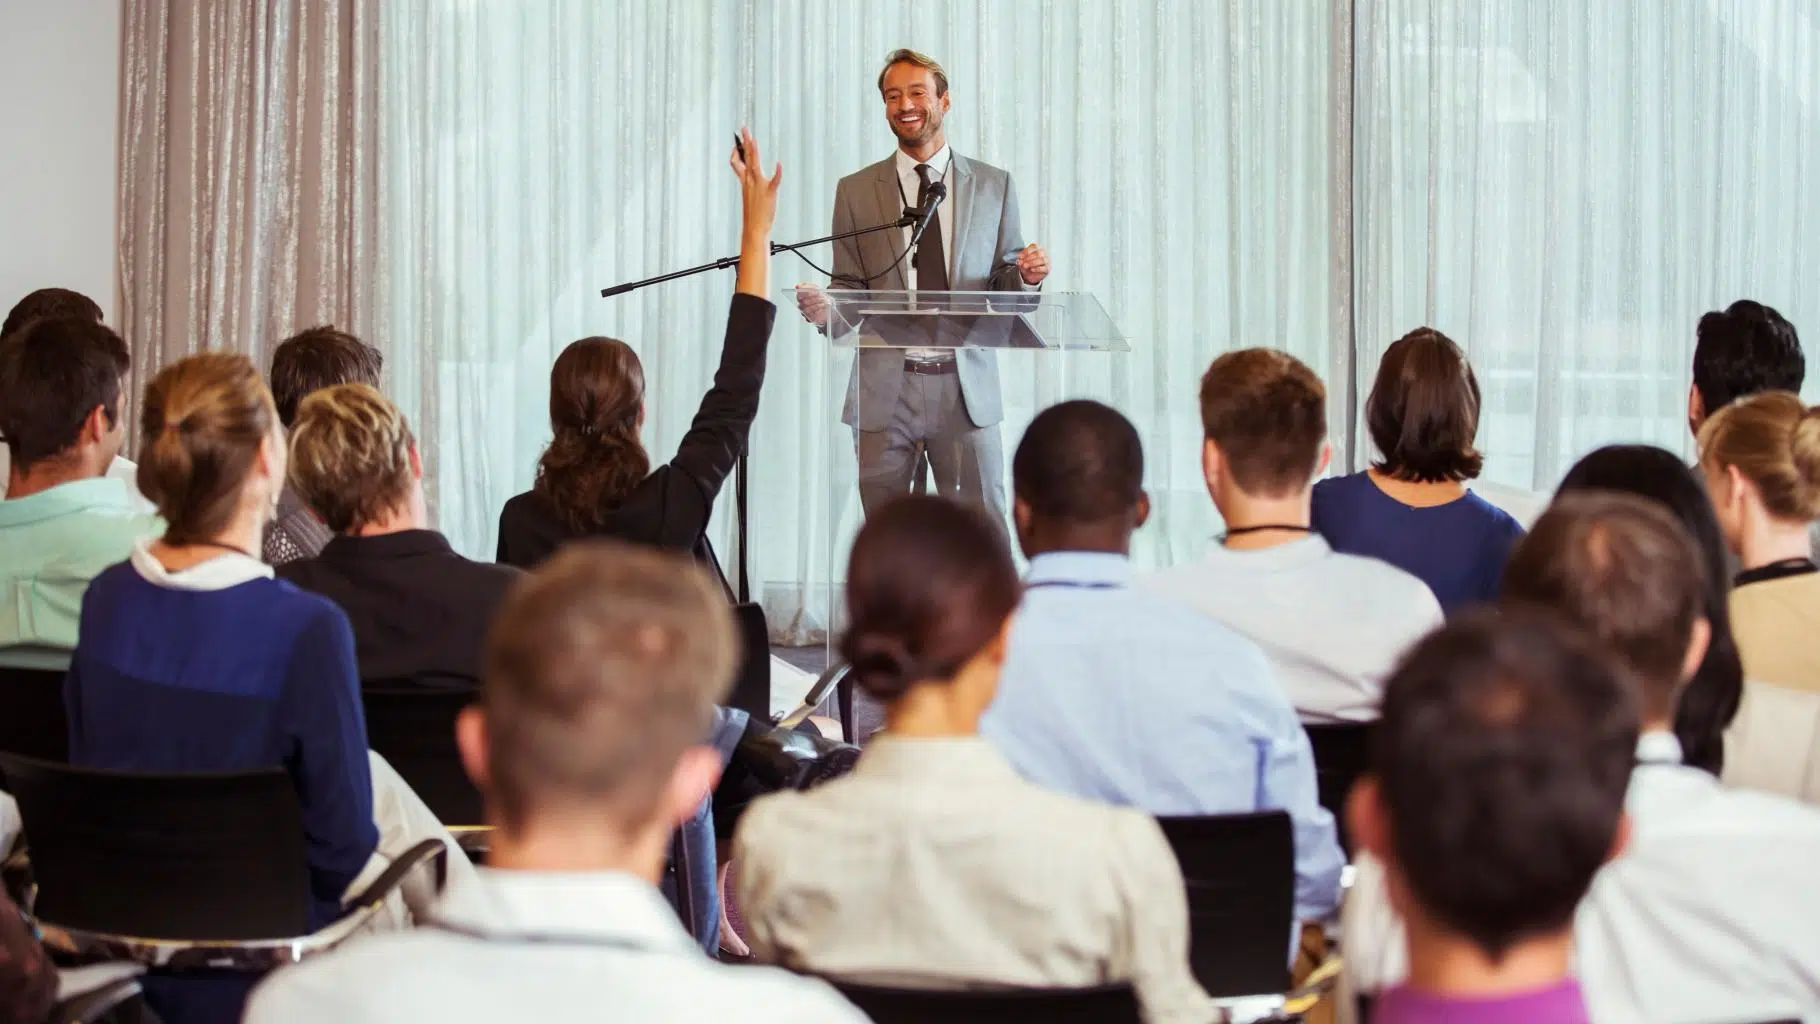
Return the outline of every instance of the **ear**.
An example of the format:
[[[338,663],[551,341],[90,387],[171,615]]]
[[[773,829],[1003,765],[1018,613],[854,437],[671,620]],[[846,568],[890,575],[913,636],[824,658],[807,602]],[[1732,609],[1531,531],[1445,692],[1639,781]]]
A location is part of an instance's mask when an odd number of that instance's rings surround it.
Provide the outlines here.
[[[997,632],[977,656],[980,659],[996,668],[1002,666],[1008,655],[1009,636],[1018,615],[1014,610],[1001,624]]]
[[[1149,520],[1152,510],[1151,502],[1147,492],[1140,490],[1133,520],[1133,530],[1142,528]]]
[[[78,435],[78,445],[98,444],[109,436],[112,430],[110,426],[106,407],[98,404],[91,411],[84,421]]]
[[[484,794],[490,787],[490,745],[488,737],[486,715],[480,704],[473,704],[460,711],[456,724],[456,738],[463,766],[468,776]]]
[[[1691,632],[1687,649],[1685,653],[1681,674],[1681,681],[1687,681],[1692,679],[1703,662],[1710,645],[1712,636],[1712,625],[1703,615],[1695,621]]]
[[[952,103],[952,90],[941,96],[939,100],[944,115],[951,111]]]
[[[1315,471],[1311,479],[1316,480],[1323,478],[1331,465],[1333,456],[1333,446],[1329,440],[1323,443]]]
[[[1697,436],[1707,416],[1704,399],[1696,386],[1690,384],[1687,411],[1689,426],[1693,433]]]
[[[1632,836],[1632,823],[1628,812],[1621,812],[1614,835],[1612,845],[1606,856],[1605,863],[1610,863],[1620,858],[1628,849]]]
[[[704,746],[693,746],[686,749],[676,763],[665,786],[659,808],[667,831],[679,826],[693,817],[713,791],[721,776],[721,762],[718,753],[712,748]]]
[[[412,473],[420,481],[424,475],[422,462],[417,444],[414,440],[409,447],[409,461]]]
[[[1216,442],[1209,438],[1204,441],[1202,452],[1202,464],[1204,479],[1210,492],[1215,489],[1223,473],[1224,457]]]
[[[275,427],[262,442],[259,450],[257,464],[260,472],[281,487],[285,482],[287,463],[286,438],[282,427]]]
[[[641,402],[636,422],[637,428],[642,431],[647,419],[647,405]]]
[[[1014,499],[1013,508],[1013,521],[1018,533],[1020,541],[1025,540],[1030,530],[1034,516],[1028,501],[1020,497]]]
[[[1750,484],[1737,465],[1725,465],[1723,470],[1726,481],[1727,494],[1726,499],[1728,503],[1736,503],[1742,506],[1745,495],[1756,492],[1753,486],[1750,491],[1745,491]]]
[[[1345,812],[1350,833],[1356,846],[1372,855],[1387,866],[1394,860],[1389,839],[1389,821],[1382,804],[1381,795],[1375,776],[1367,775],[1361,777],[1354,786],[1346,802]]]

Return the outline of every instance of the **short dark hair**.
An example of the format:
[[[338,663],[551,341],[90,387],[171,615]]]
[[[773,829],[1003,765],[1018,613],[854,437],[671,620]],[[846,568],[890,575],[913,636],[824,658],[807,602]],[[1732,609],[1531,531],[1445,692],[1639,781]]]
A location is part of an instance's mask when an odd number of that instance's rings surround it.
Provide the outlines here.
[[[383,354],[353,335],[329,324],[303,330],[286,339],[274,351],[270,375],[270,385],[281,423],[288,428],[294,422],[298,406],[305,397],[317,390],[345,383],[363,383],[378,388],[383,367]]]
[[[1635,700],[1614,665],[1560,617],[1533,610],[1474,609],[1457,616],[1411,649],[1388,681],[1373,742],[1372,769],[1388,820],[1388,840],[1401,877],[1422,910],[1444,929],[1470,940],[1495,961],[1526,938],[1558,932],[1570,925],[1577,906],[1615,845],[1640,727]]]
[[[1603,489],[1632,494],[1657,503],[1674,515],[1695,542],[1705,568],[1704,613],[1711,627],[1711,638],[1703,661],[1683,690],[1675,708],[1674,731],[1681,744],[1685,763],[1718,776],[1724,766],[1724,733],[1738,713],[1743,690],[1743,668],[1729,619],[1730,579],[1724,537],[1706,488],[1684,461],[1667,449],[1646,445],[1612,445],[1591,452],[1572,467],[1561,482],[1557,494]]]
[[[488,802],[510,828],[518,829],[545,810],[603,812],[619,828],[637,827],[650,817],[683,750],[700,741],[716,703],[724,700],[732,685],[736,659],[735,626],[723,593],[707,571],[687,556],[614,541],[592,540],[572,544],[513,585],[492,624],[486,646],[483,695],[489,750]]]
[[[1038,518],[1079,523],[1098,523],[1131,513],[1142,495],[1143,448],[1135,427],[1120,412],[1093,400],[1074,400],[1047,407],[1032,420],[1018,446],[1013,461],[1014,492]]]
[[[1480,387],[1466,354],[1449,337],[1431,328],[1421,327],[1393,343],[1384,354],[1366,404],[1366,422],[1371,439],[1383,458],[1374,467],[1392,477],[1416,482],[1465,481],[1478,477],[1484,461],[1475,444],[1482,399]]]
[[[119,420],[122,379],[129,370],[130,358],[126,345],[115,331],[96,321],[70,317],[29,320],[25,327],[0,340],[0,429],[15,467],[25,469],[68,451],[77,441],[84,423],[96,407],[102,408],[110,428]]]
[[[1244,492],[1263,497],[1283,497],[1311,487],[1327,432],[1325,387],[1311,369],[1293,356],[1277,350],[1256,348],[1228,352],[1214,360],[1201,381],[1200,404],[1205,437],[1218,445],[1235,482]]]
[[[1750,300],[1739,300],[1724,310],[1705,313],[1698,322],[1692,372],[1693,384],[1708,415],[1742,397],[1773,390],[1800,392],[1805,376],[1805,358],[1794,326],[1772,307]]]
[[[1690,534],[1665,507],[1643,498],[1611,490],[1559,494],[1514,550],[1505,571],[1501,599],[1504,604],[1519,603],[1550,608],[1588,631],[1635,679],[1643,712],[1655,718],[1673,719],[1687,651],[1696,623],[1704,618],[1706,568]]]
[[[79,292],[61,288],[44,288],[29,293],[14,305],[0,327],[0,337],[9,336],[33,320],[57,317],[71,317],[101,323],[104,319],[102,310],[94,300]]]
[[[891,68],[899,64],[908,64],[931,72],[935,81],[937,98],[945,96],[949,88],[949,82],[944,70],[940,63],[930,56],[908,48],[899,48],[888,54],[883,67],[880,72],[877,84],[882,95],[885,78]]]
[[[1021,587],[1004,532],[976,508],[937,496],[905,496],[870,514],[855,540],[850,555],[846,588],[848,623],[840,648],[858,686],[877,699],[894,700],[920,681],[949,679],[993,640],[1021,598]]]

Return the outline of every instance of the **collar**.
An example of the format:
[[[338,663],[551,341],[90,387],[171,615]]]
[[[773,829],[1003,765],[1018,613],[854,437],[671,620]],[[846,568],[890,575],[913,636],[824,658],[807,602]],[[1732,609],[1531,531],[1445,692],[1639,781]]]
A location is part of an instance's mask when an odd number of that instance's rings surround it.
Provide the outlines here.
[[[918,162],[900,148],[895,151],[895,168],[899,177],[913,180],[917,178],[916,169]],[[945,145],[926,162],[933,170],[938,179],[946,174],[953,157],[950,145]]]
[[[157,586],[183,591],[214,591],[223,590],[259,579],[274,578],[274,569],[262,561],[237,552],[227,552],[184,570],[172,572],[164,567],[148,550],[153,538],[144,538],[135,543],[130,558],[132,566],[141,578]]]
[[[1131,563],[1127,556],[1113,553],[1073,551],[1057,551],[1039,555],[1030,560],[1025,582],[1027,587],[1076,584],[1121,587],[1128,584],[1132,575]]]
[[[1636,752],[1636,762],[1640,764],[1661,765],[1679,765],[1683,763],[1683,748],[1673,733],[1667,730],[1652,730],[1644,732],[1639,736]]]
[[[329,561],[357,561],[425,556],[454,556],[454,550],[444,535],[434,530],[426,529],[413,529],[371,536],[335,535],[324,547],[318,557]]]
[[[988,741],[976,735],[938,738],[908,738],[879,733],[868,743],[853,772],[860,776],[925,784],[935,783],[944,786],[1020,779],[1008,760]]]
[[[623,872],[538,872],[479,868],[472,874],[454,877],[437,904],[436,917],[457,929],[502,940],[596,940],[618,942],[659,952],[700,956],[699,948],[682,928],[675,913],[649,882]]]
[[[1813,574],[1820,571],[1812,559],[1804,556],[1776,561],[1756,568],[1741,571],[1734,577],[1734,587],[1740,587],[1751,584],[1804,575]]]
[[[18,526],[90,510],[102,510],[129,513],[134,511],[129,490],[125,482],[118,478],[104,476],[70,481],[22,498],[9,498],[0,502],[0,527]]]
[[[1206,565],[1230,567],[1241,566],[1252,571],[1274,571],[1299,568],[1331,557],[1335,553],[1324,537],[1317,533],[1312,533],[1284,544],[1262,549],[1229,549],[1217,539],[1210,542],[1205,559]]]

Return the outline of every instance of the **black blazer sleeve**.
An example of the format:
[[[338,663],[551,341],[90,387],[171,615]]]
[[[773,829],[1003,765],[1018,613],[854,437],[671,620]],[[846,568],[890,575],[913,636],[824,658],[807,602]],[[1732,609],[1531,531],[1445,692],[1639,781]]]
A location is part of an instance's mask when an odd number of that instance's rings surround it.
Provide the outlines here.
[[[671,522],[666,534],[678,527],[691,534],[705,530],[715,499],[745,446],[757,411],[765,371],[767,350],[777,308],[770,301],[737,292],[732,298],[721,359],[713,385],[703,399],[692,424],[669,465],[672,470],[682,473],[699,488],[700,503],[695,509],[669,509],[671,518],[687,518],[689,523]]]

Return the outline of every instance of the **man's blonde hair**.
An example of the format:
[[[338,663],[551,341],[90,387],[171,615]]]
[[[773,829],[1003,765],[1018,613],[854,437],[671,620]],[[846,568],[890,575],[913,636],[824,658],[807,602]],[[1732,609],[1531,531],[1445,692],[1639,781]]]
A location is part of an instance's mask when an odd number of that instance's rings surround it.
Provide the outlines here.
[[[315,391],[303,399],[291,430],[289,477],[304,502],[337,534],[345,534],[381,519],[406,501],[415,478],[411,452],[415,442],[406,420],[394,404],[369,384],[349,383]]]
[[[936,85],[936,94],[938,98],[946,95],[949,87],[948,79],[941,64],[930,56],[908,48],[899,48],[888,55],[878,78],[878,89],[883,94],[885,78],[892,67],[901,64],[908,64],[930,71],[933,75]]]
[[[521,828],[543,813],[598,813],[620,829],[634,830],[651,820],[682,752],[703,740],[714,706],[730,692],[736,664],[735,626],[725,595],[704,569],[688,557],[610,540],[573,543],[513,586],[494,622],[487,641],[483,694],[489,748],[488,802],[507,828]]]

